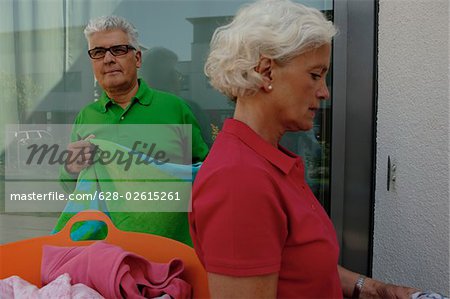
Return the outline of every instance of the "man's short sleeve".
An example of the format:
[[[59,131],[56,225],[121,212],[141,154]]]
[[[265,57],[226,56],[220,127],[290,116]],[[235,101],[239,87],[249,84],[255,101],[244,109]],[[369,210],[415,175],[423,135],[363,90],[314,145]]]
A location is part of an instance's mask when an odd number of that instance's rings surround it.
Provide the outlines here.
[[[183,108],[183,123],[192,125],[192,163],[195,163],[203,161],[207,155],[209,151],[209,149],[202,136],[201,130],[198,122],[193,113],[188,105],[184,103]]]
[[[277,195],[277,188],[268,173],[260,169],[253,168],[241,170],[231,166],[226,169],[216,172],[194,185],[193,198],[193,211],[191,217],[191,226],[194,244],[204,264],[207,271],[224,275],[237,276],[254,276],[274,273],[280,270],[282,251],[287,235],[287,218]]]

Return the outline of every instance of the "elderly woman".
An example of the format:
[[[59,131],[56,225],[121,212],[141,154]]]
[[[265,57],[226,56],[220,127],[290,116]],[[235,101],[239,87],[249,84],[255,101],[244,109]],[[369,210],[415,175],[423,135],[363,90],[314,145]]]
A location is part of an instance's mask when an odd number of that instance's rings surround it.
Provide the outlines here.
[[[236,102],[234,117],[226,121],[194,183],[192,212],[190,216],[191,234],[197,254],[208,272],[210,291],[213,298],[331,298],[354,297],[407,298],[415,290],[389,285],[364,277],[338,266],[339,249],[334,228],[329,218],[305,182],[304,165],[301,158],[278,144],[285,131],[310,130],[321,101],[330,98],[325,78],[330,66],[331,41],[337,30],[319,11],[285,0],[257,1],[241,9],[231,23],[217,29],[212,38],[211,51],[206,63],[205,71],[213,86]]]

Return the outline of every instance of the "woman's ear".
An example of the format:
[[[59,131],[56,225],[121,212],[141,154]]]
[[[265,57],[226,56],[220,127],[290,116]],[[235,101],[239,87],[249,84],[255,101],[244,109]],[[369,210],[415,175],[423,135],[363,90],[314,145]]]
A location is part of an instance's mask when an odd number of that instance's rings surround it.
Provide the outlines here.
[[[273,60],[269,58],[261,56],[260,60],[258,64],[255,68],[255,71],[261,75],[263,79],[263,86],[260,87],[267,92],[268,92],[272,90],[272,72]]]

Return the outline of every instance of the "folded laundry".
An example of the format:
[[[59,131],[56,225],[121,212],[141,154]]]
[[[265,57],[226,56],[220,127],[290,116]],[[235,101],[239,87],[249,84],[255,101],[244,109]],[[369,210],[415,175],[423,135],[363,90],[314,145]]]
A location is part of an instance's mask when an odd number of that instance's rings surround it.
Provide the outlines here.
[[[449,299],[449,298],[441,294],[428,291],[426,292],[417,292],[411,295],[411,299]]]
[[[167,263],[157,263],[149,261],[139,255],[125,251],[120,247],[100,241],[87,246],[70,247],[44,246],[41,270],[41,278],[43,285],[48,283],[63,273],[69,273],[73,283],[82,283],[94,289],[107,298],[150,298],[159,297],[166,294],[173,298],[191,298],[191,286],[179,277],[184,269],[183,261],[177,259],[173,259]]]
[[[94,290],[80,283],[71,286],[71,279],[69,274],[66,273],[59,276],[54,280],[40,289],[36,286],[17,276],[12,276],[2,280],[0,280],[0,294],[2,299],[26,299],[30,298],[37,299],[60,298],[81,299],[103,299],[104,297]]]
[[[114,153],[118,151],[133,159],[132,167],[125,171],[122,163],[95,163],[90,167],[83,170],[80,174],[73,194],[75,199],[78,195],[93,195],[92,200],[73,200],[69,201],[60,216],[52,233],[56,233],[63,229],[69,219],[79,212],[92,209],[101,211],[108,215],[117,228],[121,230],[154,234],[177,240],[186,244],[192,246],[187,217],[191,184],[200,168],[202,163],[189,164],[163,163],[140,163],[152,158],[116,143],[101,139],[90,139],[90,142],[98,148],[98,153],[103,152]],[[103,240],[107,234],[105,223],[98,221],[86,221],[80,223],[76,223],[71,230],[71,238],[76,241],[83,240]],[[180,192],[176,195],[182,200],[176,201],[168,200],[159,202],[142,200],[136,195],[143,194],[148,197],[152,190],[163,191],[166,184],[170,184],[170,191]],[[111,199],[115,196],[117,200],[102,200],[99,194],[109,194]]]

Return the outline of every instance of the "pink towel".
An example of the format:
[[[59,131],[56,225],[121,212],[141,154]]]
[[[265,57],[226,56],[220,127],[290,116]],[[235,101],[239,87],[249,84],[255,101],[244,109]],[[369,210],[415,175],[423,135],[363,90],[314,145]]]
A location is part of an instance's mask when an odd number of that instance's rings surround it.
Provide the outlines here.
[[[42,284],[46,284],[63,273],[69,273],[72,278],[72,283],[82,283],[96,290],[103,296],[107,298],[152,298],[167,294],[174,298],[191,298],[191,286],[183,280],[178,277],[184,269],[182,261],[178,259],[173,259],[167,264],[150,262],[138,255],[128,252],[117,246],[99,241],[88,246],[68,247],[44,246],[41,271]]]

